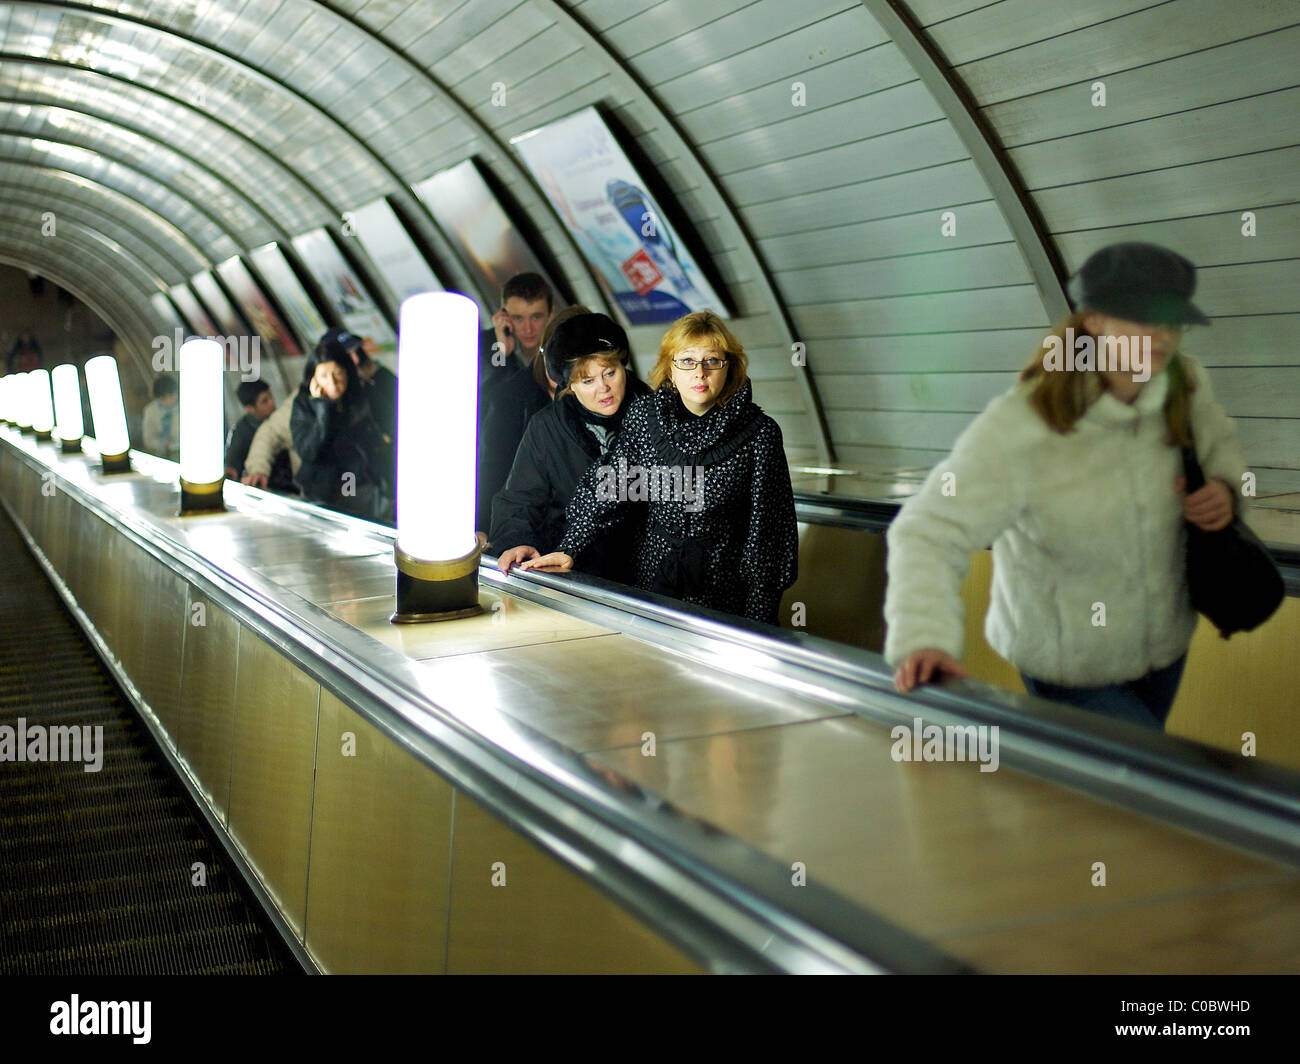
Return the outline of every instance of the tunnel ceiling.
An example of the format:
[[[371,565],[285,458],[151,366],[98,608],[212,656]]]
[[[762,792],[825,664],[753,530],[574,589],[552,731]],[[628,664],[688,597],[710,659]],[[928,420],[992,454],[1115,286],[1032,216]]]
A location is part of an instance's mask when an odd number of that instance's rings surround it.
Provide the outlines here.
[[[169,326],[149,298],[234,255],[326,225],[344,240],[346,212],[387,195],[431,250],[451,286],[473,290],[464,264],[410,186],[471,156],[535,228],[534,239],[579,302],[608,307],[591,271],[510,145],[510,138],[595,103],[667,195],[674,222],[695,235],[750,351],[757,398],[781,423],[792,458],[927,468],[1024,361],[1038,333],[1064,306],[1060,281],[1094,248],[1113,239],[1155,239],[1178,248],[1204,268],[1203,299],[1216,319],[1217,388],[1242,425],[1249,458],[1281,473],[1300,468],[1279,350],[1300,323],[1296,243],[1300,21],[1294,0],[1122,0],[914,0],[910,3],[760,0],[336,0],[106,0],[100,3],[0,3],[0,259],[43,271],[90,301],[137,354]],[[660,330],[631,330],[643,365]],[[57,237],[42,232],[46,211],[58,217]],[[1248,242],[1240,233],[1248,210],[1258,229]],[[1232,369],[1256,369],[1255,386]],[[807,367],[790,356],[802,343]]]

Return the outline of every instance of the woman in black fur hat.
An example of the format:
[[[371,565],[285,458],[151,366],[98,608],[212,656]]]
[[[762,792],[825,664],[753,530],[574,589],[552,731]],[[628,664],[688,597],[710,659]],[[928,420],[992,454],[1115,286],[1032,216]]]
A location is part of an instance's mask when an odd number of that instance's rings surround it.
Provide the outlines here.
[[[512,566],[538,557],[558,546],[565,528],[565,511],[580,480],[593,463],[599,463],[614,444],[631,400],[650,391],[629,369],[630,351],[625,331],[604,314],[586,313],[562,321],[543,349],[547,374],[557,387],[556,402],[535,414],[529,421],[506,484],[493,500],[490,544],[499,552],[498,567],[504,572]],[[592,544],[585,569],[605,578],[624,581],[628,578],[627,550],[611,548],[612,540],[637,536],[639,529],[633,520],[615,537],[602,537]]]

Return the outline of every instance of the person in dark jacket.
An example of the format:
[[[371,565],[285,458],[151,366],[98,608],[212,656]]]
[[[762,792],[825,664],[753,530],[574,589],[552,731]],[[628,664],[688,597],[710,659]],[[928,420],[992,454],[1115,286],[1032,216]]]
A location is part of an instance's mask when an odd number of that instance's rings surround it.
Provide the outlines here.
[[[339,345],[326,345],[319,361],[307,366],[303,382],[295,396],[290,422],[294,448],[303,460],[297,478],[306,500],[354,516],[389,524],[393,523],[393,450],[374,418],[367,398],[358,382],[356,367],[348,352]]]
[[[356,368],[360,390],[367,396],[376,424],[391,442],[396,440],[397,376],[371,356],[378,349],[373,339],[356,335],[344,329],[332,328],[323,335],[316,348],[317,359],[331,346],[341,347],[349,353]]]
[[[638,587],[762,622],[776,623],[781,595],[797,576],[798,535],[791,484],[779,426],[753,403],[744,349],[715,313],[701,310],[676,321],[665,336],[649,383],[657,391],[632,403],[617,440],[603,462],[587,470],[566,513],[566,531],[557,551],[522,563],[521,568],[554,571],[582,568],[589,551],[630,506],[644,505],[648,510],[646,530],[633,549],[633,583]]]
[[[565,530],[565,511],[580,480],[592,464],[600,462],[613,446],[631,400],[650,391],[631,371],[629,346],[625,330],[606,315],[587,312],[563,320],[543,347],[547,373],[557,389],[557,400],[530,418],[506,484],[493,501],[490,546],[499,552],[498,567],[501,571],[555,549]],[[626,581],[630,575],[624,537],[635,537],[640,530],[634,520],[615,537],[605,536],[590,547],[583,568],[605,578]]]
[[[505,484],[529,418],[548,404],[550,395],[533,374],[541,340],[553,311],[553,294],[550,285],[536,273],[525,273],[510,278],[503,287],[501,308],[493,315],[493,329],[484,333],[480,342],[480,377],[477,448],[477,491],[476,528],[486,531],[490,528],[492,500]]]
[[[257,430],[276,409],[276,401],[269,385],[264,380],[242,381],[236,389],[237,396],[246,413],[230,430],[226,443],[226,478],[239,481],[243,476],[245,459]],[[271,490],[285,490],[284,484],[293,482],[287,456],[283,454],[278,457],[270,479],[278,484]]]

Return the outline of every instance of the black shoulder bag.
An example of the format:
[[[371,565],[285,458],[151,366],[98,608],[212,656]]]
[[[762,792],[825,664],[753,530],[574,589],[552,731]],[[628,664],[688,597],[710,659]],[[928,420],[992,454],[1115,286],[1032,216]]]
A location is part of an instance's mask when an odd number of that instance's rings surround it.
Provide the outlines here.
[[[1278,609],[1285,595],[1283,580],[1277,564],[1259,538],[1240,518],[1234,517],[1231,523],[1218,531],[1206,532],[1187,521],[1186,571],[1192,606],[1213,623],[1225,640],[1237,631],[1251,631],[1263,623]],[[1193,446],[1181,448],[1187,495],[1197,491],[1206,483]]]

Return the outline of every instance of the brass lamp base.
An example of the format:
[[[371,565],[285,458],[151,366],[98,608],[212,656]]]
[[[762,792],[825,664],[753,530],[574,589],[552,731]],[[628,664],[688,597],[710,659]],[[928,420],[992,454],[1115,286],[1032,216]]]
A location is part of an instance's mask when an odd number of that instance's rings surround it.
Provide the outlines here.
[[[202,483],[195,483],[180,478],[181,502],[179,516],[192,516],[207,513],[225,512],[223,490],[224,478],[212,482]]]
[[[61,439],[61,453],[66,454],[78,454],[83,452],[81,437],[74,440]]]
[[[52,430],[33,430],[33,434],[38,442],[46,442],[51,441],[53,437]]]
[[[110,455],[101,453],[101,470],[104,475],[127,473],[133,471],[128,450],[119,454]]]
[[[396,609],[389,619],[393,624],[408,624],[459,619],[483,613],[478,597],[477,573],[479,558],[486,545],[486,536],[478,532],[473,550],[460,558],[436,562],[425,562],[412,557],[395,546],[396,574]]]

